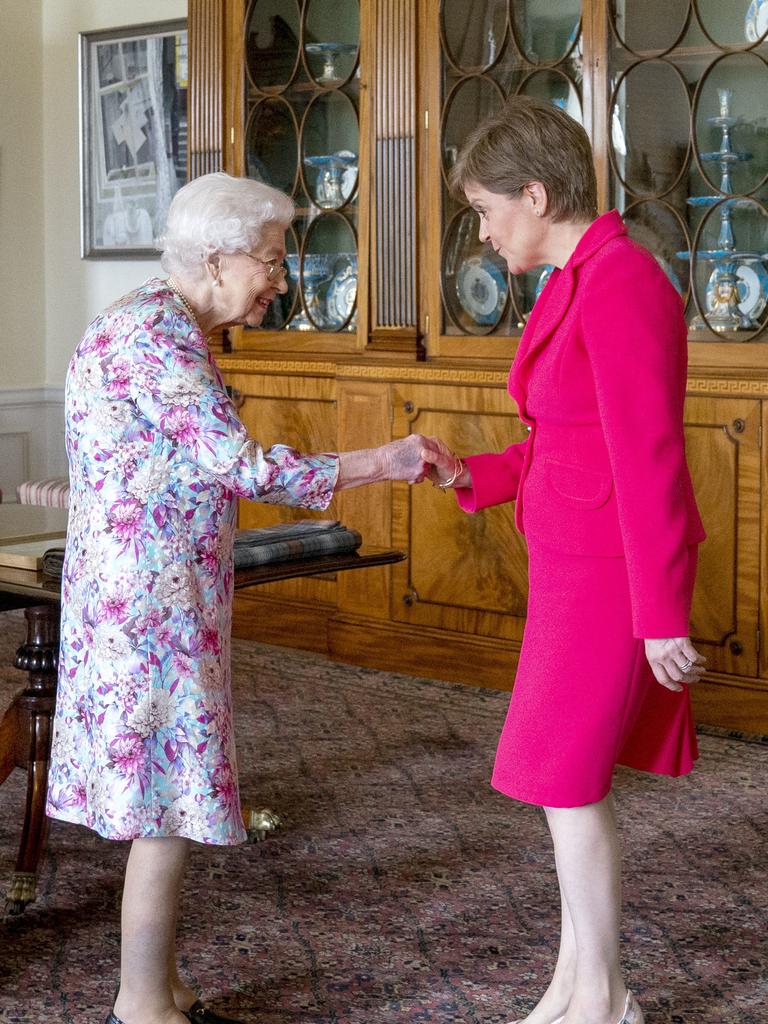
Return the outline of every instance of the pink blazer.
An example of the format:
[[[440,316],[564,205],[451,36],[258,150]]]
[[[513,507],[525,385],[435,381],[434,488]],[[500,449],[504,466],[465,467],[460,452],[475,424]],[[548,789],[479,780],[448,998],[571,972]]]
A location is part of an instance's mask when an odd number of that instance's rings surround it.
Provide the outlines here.
[[[705,539],[685,457],[683,418],[687,364],[687,333],[681,299],[653,257],[630,239],[620,215],[614,210],[598,218],[588,229],[564,269],[553,271],[526,324],[509,378],[509,390],[530,433],[527,440],[500,453],[467,457],[473,487],[456,491],[461,508],[469,512],[517,499],[516,526],[528,537],[556,551],[599,557],[623,556],[627,562],[635,636],[644,638],[688,635],[691,596],[688,547]]]

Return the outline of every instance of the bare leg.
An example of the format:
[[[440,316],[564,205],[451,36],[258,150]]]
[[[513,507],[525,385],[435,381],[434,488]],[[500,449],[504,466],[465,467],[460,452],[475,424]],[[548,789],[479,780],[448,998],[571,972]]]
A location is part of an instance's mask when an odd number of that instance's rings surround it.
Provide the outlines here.
[[[175,949],[171,955],[168,967],[168,977],[175,1004],[179,1009],[186,1011],[198,1000],[198,994],[183,981],[179,975],[176,962]]]
[[[558,957],[552,979],[546,991],[534,1009],[525,1019],[525,1024],[550,1024],[565,1014],[573,992],[576,968],[576,942],[568,905],[561,886],[560,890],[561,904],[561,931]]]
[[[620,885],[620,856],[613,799],[610,795],[599,803],[573,808],[544,808],[554,844],[562,907],[562,919],[559,955],[551,983],[535,1008],[525,1020],[525,1024],[549,1024],[566,1014],[564,1024],[615,1024],[621,1018],[626,992],[619,965]]]
[[[169,969],[174,953],[179,895],[187,862],[189,841],[181,838],[134,839],[127,863],[122,909],[121,982],[114,1013],[125,1024],[189,1024],[175,1004]]]
[[[621,974],[619,951],[621,900],[621,856],[617,833],[613,799],[611,794],[599,803],[573,808],[546,809],[548,823],[553,837],[558,876],[571,918],[576,948],[576,959],[573,989],[564,1024],[615,1024],[622,1016],[627,990]]]

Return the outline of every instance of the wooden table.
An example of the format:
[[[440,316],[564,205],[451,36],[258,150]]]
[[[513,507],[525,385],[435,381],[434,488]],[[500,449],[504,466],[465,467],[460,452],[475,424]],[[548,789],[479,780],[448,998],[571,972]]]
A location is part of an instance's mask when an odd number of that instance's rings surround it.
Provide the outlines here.
[[[24,607],[27,624],[27,637],[16,653],[14,666],[28,673],[28,685],[14,697],[0,724],[0,785],[16,766],[28,770],[26,801],[17,862],[6,901],[6,913],[18,914],[35,899],[37,874],[44,852],[47,834],[45,807],[51,739],[51,722],[55,702],[59,646],[60,608],[60,582],[36,572],[0,566],[0,611]],[[242,589],[280,580],[384,565],[404,560],[405,553],[395,550],[363,548],[356,552],[287,561],[235,571],[234,589]],[[0,544],[3,533],[3,510],[0,505]],[[52,540],[51,547],[62,545],[62,541]]]

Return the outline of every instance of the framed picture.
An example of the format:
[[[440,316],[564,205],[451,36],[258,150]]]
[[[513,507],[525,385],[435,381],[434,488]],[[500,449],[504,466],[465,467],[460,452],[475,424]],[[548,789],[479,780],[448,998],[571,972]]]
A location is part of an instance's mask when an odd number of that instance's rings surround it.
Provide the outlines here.
[[[80,34],[81,214],[81,255],[85,258],[158,258],[154,240],[162,232],[171,198],[187,177],[187,117],[188,73],[186,21],[181,20]]]

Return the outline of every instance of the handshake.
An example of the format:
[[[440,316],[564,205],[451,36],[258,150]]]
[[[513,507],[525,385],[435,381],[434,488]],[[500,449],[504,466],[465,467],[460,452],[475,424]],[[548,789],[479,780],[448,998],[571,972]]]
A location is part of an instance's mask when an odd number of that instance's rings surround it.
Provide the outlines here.
[[[384,479],[402,480],[412,484],[421,482],[428,479],[436,486],[444,488],[451,487],[471,487],[471,478],[468,470],[461,459],[441,439],[415,434],[385,445],[377,450],[383,460]]]

